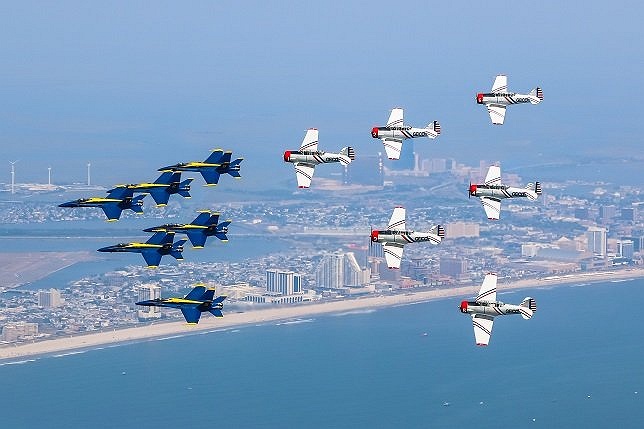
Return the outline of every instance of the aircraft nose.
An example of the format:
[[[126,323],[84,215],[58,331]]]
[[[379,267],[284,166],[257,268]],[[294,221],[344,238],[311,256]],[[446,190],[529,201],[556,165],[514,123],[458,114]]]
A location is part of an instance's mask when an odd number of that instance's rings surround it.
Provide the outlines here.
[[[469,195],[472,196],[476,196],[477,186],[476,184],[470,184],[469,191]]]
[[[372,137],[374,138],[378,138],[378,127],[373,127],[371,133]]]
[[[289,162],[290,161],[291,151],[285,151],[284,154],[284,160],[285,162]]]
[[[459,307],[461,312],[463,313],[467,313],[468,303],[469,302],[465,301],[466,300],[462,301]]]
[[[108,247],[104,247],[97,249],[97,251],[102,252],[110,252],[113,248],[113,246],[106,246]]]
[[[379,231],[375,231],[375,230],[371,232],[371,241],[373,242],[377,242],[378,240]]]
[[[58,208],[59,207],[73,207],[73,203],[71,202],[64,202],[66,203],[59,204]]]
[[[482,104],[483,102],[483,95],[482,93],[478,93],[476,97],[476,100],[477,104]]]

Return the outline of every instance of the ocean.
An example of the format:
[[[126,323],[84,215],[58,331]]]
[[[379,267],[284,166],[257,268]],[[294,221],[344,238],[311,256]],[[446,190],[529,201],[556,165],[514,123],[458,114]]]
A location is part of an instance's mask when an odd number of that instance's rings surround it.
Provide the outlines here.
[[[502,301],[517,303],[527,294],[535,298],[539,309],[531,321],[512,316],[497,318],[489,347],[476,347],[470,318],[457,310],[461,297],[415,304],[267,324],[35,358],[0,366],[0,413],[3,428],[106,428],[121,427],[154,428],[201,427],[238,428],[353,428],[357,427],[440,428],[455,427],[640,428],[644,419],[644,331],[638,304],[644,300],[644,279],[513,291],[499,296]]]

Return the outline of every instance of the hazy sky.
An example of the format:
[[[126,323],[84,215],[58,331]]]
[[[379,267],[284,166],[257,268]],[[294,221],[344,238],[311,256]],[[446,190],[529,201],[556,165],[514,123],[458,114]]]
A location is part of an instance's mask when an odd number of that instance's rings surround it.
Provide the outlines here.
[[[500,159],[507,165],[575,156],[631,153],[642,157],[641,136],[644,95],[644,31],[639,21],[644,14],[641,2],[480,2],[376,1],[354,2],[342,0],[312,5],[302,1],[274,2],[203,1],[181,2],[4,2],[0,7],[0,182],[10,181],[8,161],[18,159],[18,181],[46,181],[47,167],[52,166],[55,181],[84,181],[87,160],[92,162],[95,181],[107,184],[154,179],[156,168],[176,162],[205,159],[210,149],[222,147],[244,156],[245,186],[268,185],[282,177],[294,181],[292,167],[282,163],[283,150],[298,148],[306,127],[320,128],[320,149],[333,150],[352,144],[358,154],[375,154],[383,149],[379,141],[370,138],[371,126],[384,125],[391,107],[404,106],[406,123],[422,127],[435,118],[441,122],[443,133],[436,141],[423,140],[415,146],[425,157],[450,157],[465,161]],[[484,107],[475,104],[475,92],[488,91],[496,73],[508,74],[510,90],[526,92],[538,85],[543,88],[545,99],[539,106],[510,106],[504,127],[492,127]]]

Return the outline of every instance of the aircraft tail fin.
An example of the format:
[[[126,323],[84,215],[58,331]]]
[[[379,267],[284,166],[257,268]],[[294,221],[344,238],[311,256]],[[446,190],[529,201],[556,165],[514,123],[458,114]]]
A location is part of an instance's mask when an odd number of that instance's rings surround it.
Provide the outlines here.
[[[217,231],[215,234],[215,237],[224,242],[228,242],[228,238],[225,232],[221,231]],[[231,222],[232,221],[228,220],[218,224],[217,227],[218,230],[226,230],[223,228],[227,228],[230,224]]]
[[[171,256],[178,260],[183,260],[183,254],[182,256],[183,246],[187,240],[185,239],[181,239],[183,240],[178,240],[177,242],[173,243],[170,253]]]
[[[139,214],[143,213],[143,199],[145,198],[146,194],[142,194],[137,196],[132,199],[130,208],[136,213],[140,213]]]
[[[179,183],[179,189],[178,194],[185,198],[191,198],[191,196],[189,192],[190,188],[190,185],[193,180],[192,178],[189,178]]]
[[[440,225],[436,225],[429,231],[432,233],[437,235],[441,238],[444,238],[445,236],[445,231],[444,227]]]
[[[537,98],[535,99],[531,99],[531,104],[537,104],[543,101],[543,92],[541,88],[539,87],[535,87],[529,94],[530,96],[535,97]]]
[[[174,182],[176,182],[180,180],[181,172],[164,171],[154,182],[156,184],[163,184],[168,185]]]
[[[345,156],[349,158],[351,161],[355,160],[355,152],[353,148],[354,147],[346,147],[341,150],[340,154]]]
[[[526,297],[520,304],[521,309],[520,312],[523,318],[527,320],[531,318],[536,311],[537,307],[536,300],[530,297]]]
[[[206,159],[203,163],[215,164],[219,164],[225,152],[221,149],[216,149],[211,152],[211,153]]]
[[[243,160],[243,158],[237,158],[229,164],[228,170],[227,172],[232,176],[236,178],[241,178],[241,176],[239,172],[240,166],[240,164]]]
[[[431,139],[433,139],[437,137],[437,136],[441,134],[441,127],[438,121],[434,121],[429,124],[428,124],[426,128],[427,132],[427,137]]]
[[[535,184],[535,192],[537,195],[541,195],[542,193],[542,188],[540,182],[537,181]]]

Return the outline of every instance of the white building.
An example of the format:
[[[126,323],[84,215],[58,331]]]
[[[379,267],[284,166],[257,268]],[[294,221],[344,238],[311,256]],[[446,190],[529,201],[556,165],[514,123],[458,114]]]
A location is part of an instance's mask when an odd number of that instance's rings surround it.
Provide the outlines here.
[[[303,291],[301,275],[291,271],[286,271],[278,269],[268,269],[266,272],[266,291],[270,293],[278,293],[282,295],[288,295],[301,294]]]
[[[316,287],[324,289],[340,289],[346,287],[360,287],[368,284],[370,276],[370,268],[362,269],[359,264],[353,252],[338,252],[324,256],[316,270]]]
[[[587,250],[597,256],[605,257],[607,254],[607,232],[605,228],[597,227],[590,227],[586,233],[587,243]]]
[[[47,290],[38,291],[37,296],[38,302],[38,306],[45,308],[53,308],[61,306],[63,302],[60,291],[52,288],[53,289]]]
[[[161,287],[157,285],[153,284],[142,284],[138,289],[138,301],[142,301],[156,299],[161,299]],[[138,319],[141,320],[157,319],[161,317],[161,308],[154,306],[150,306],[148,307],[140,307],[137,312]]]

